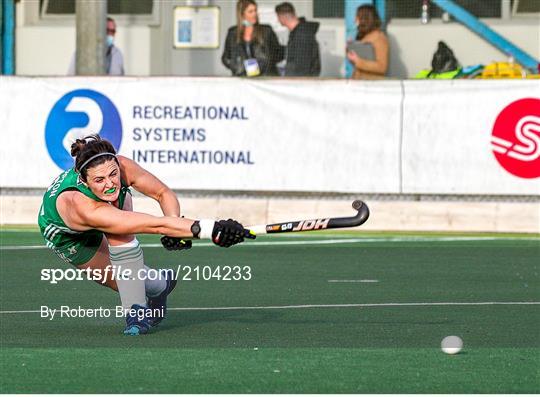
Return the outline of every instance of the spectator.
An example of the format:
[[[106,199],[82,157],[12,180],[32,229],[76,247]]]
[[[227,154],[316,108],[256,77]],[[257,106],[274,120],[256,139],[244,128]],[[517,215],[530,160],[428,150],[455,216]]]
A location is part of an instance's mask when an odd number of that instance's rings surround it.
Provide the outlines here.
[[[258,24],[257,5],[254,0],[238,0],[237,5],[237,25],[230,28],[227,34],[224,51],[222,55],[222,61],[225,66],[230,69],[233,76],[251,76],[263,75],[278,76],[276,64],[283,59],[283,50],[279,44],[277,36],[269,25]]]
[[[123,56],[121,52],[114,44],[114,39],[116,32],[116,23],[113,18],[107,17],[106,34],[106,42],[107,46],[106,57],[106,70],[108,75],[113,75],[117,76],[126,74],[124,71]],[[68,75],[76,75],[76,54],[74,53],[72,57],[68,71]]]
[[[347,50],[347,57],[353,65],[354,69],[352,79],[379,79],[384,78],[388,68],[389,54],[389,49],[388,40],[385,34],[381,29],[381,21],[375,7],[371,5],[364,5],[357,8],[356,21],[358,28],[357,40],[363,43],[367,43],[373,45],[375,60],[370,60],[359,57],[357,53],[351,50]]]
[[[288,29],[290,33],[287,46],[285,51],[286,57],[285,72],[285,76],[319,76],[321,67],[319,45],[315,36],[319,27],[319,22],[307,22],[304,17],[297,18],[293,5],[287,2],[277,5],[275,9],[280,24]]]

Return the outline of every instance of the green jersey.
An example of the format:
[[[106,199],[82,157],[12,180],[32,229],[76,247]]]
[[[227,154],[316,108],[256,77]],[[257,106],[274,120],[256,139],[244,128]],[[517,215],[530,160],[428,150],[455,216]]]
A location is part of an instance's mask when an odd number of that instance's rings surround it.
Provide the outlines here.
[[[102,201],[80,180],[79,175],[74,169],[69,169],[58,176],[49,187],[44,195],[38,218],[38,222],[41,233],[45,239],[47,247],[53,249],[58,256],[65,261],[76,266],[86,263],[93,257],[99,248],[103,237],[103,232],[94,229],[86,231],[76,231],[71,229],[65,224],[57,210],[56,203],[60,194],[65,191],[78,191],[90,198],[96,201]],[[129,189],[122,180],[122,185],[118,199],[119,205],[119,209],[123,207],[126,195],[129,191]]]

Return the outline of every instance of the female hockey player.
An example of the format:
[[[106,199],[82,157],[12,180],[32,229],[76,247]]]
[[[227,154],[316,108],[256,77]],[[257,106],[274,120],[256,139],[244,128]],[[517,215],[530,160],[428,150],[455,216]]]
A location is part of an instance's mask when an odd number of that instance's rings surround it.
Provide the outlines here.
[[[58,176],[45,193],[38,220],[39,226],[47,246],[66,262],[86,271],[102,275],[98,282],[119,292],[127,323],[124,333],[128,335],[145,334],[165,317],[167,296],[174,289],[176,282],[174,274],[163,271],[158,280],[141,277],[148,268],[144,265],[142,249],[134,235],[141,233],[159,234],[165,249],[174,250],[191,248],[191,241],[182,238],[210,238],[217,246],[228,247],[255,236],[234,220],[194,220],[180,217],[180,207],[176,196],[163,182],[131,160],[117,154],[111,143],[96,135],[77,140],[71,147],[71,154],[75,159],[75,166]],[[164,216],[158,217],[133,211],[130,187],[158,201]],[[119,276],[113,277],[111,269],[129,270],[132,277]]]

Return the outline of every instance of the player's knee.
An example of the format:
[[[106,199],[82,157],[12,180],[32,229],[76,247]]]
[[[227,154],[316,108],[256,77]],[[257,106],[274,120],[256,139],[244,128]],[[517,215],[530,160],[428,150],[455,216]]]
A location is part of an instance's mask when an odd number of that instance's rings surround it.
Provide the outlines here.
[[[125,244],[132,242],[135,239],[135,235],[132,234],[118,235],[107,234],[106,236],[108,243],[109,246],[115,246]]]

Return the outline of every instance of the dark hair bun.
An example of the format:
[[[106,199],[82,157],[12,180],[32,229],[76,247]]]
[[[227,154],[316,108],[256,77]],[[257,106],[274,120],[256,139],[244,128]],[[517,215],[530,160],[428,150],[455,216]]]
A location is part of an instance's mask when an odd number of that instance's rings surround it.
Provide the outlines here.
[[[85,146],[87,143],[85,139],[76,139],[76,140],[71,146],[71,152],[70,152],[72,157],[76,157],[81,151]]]

